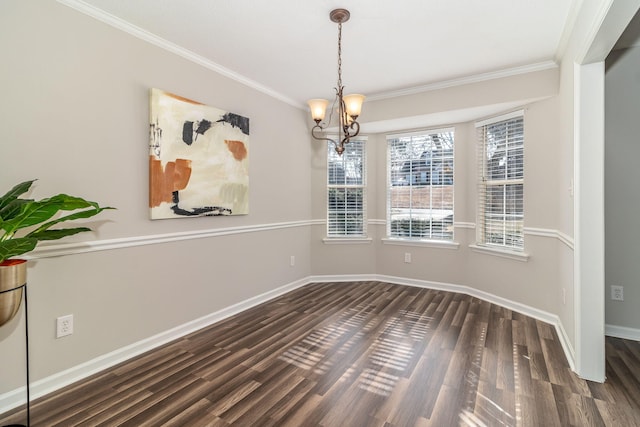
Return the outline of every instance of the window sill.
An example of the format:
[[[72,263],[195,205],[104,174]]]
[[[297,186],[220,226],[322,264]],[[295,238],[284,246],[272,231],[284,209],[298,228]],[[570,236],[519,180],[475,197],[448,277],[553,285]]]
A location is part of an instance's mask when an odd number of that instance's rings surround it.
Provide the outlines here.
[[[519,261],[522,262],[527,262],[529,258],[529,254],[524,252],[520,252],[505,250],[486,246],[470,245],[468,246],[472,251],[489,255],[501,257]]]
[[[451,241],[429,240],[409,239],[387,238],[382,238],[382,243],[384,244],[406,246],[415,246],[435,248],[446,249],[453,249],[455,250],[459,248],[459,243]]]
[[[370,244],[372,241],[372,239],[367,237],[354,237],[350,238],[344,237],[327,237],[323,239],[323,243],[326,244]]]

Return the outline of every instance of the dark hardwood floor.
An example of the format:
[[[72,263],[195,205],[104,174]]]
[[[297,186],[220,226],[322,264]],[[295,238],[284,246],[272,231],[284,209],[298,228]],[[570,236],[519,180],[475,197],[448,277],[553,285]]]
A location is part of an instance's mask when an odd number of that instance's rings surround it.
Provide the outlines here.
[[[388,426],[640,426],[640,343],[607,337],[607,380],[603,385],[579,379],[569,368],[553,326],[467,295],[375,282],[311,284],[197,332],[31,403],[32,426]],[[0,417],[0,425],[25,421],[24,408]]]

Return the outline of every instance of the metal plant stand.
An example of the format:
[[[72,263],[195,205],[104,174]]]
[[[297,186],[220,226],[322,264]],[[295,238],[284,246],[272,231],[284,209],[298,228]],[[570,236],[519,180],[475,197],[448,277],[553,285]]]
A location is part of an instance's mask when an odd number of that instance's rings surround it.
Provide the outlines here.
[[[0,291],[0,294],[20,290],[18,289],[24,288],[24,299],[25,321],[25,342],[26,364],[26,392],[27,396],[26,409],[27,420],[26,427],[30,427],[30,386],[29,363],[29,351],[28,318],[28,309],[27,286],[27,282],[17,287],[8,290]],[[2,427],[25,427],[25,424],[11,424]]]

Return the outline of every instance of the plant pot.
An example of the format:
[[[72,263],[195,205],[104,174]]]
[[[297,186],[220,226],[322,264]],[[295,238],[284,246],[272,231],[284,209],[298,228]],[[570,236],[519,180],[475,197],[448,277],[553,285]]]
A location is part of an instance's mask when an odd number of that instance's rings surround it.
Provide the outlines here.
[[[10,259],[0,263],[0,327],[13,318],[18,311],[22,300],[23,290],[23,286],[26,282],[26,260],[18,259]]]

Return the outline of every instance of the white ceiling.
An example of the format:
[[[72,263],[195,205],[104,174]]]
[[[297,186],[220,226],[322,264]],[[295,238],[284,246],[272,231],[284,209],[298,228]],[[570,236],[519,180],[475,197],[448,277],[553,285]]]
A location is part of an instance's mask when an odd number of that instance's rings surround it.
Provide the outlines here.
[[[132,33],[178,51],[294,105],[303,106],[307,99],[321,97],[332,99],[337,78],[337,25],[329,20],[329,11],[339,7],[350,9],[351,18],[343,27],[343,81],[346,93],[358,92],[375,98],[458,79],[554,61],[563,47],[563,35],[573,21],[576,5],[582,0],[268,0],[59,0],[64,3]]]

